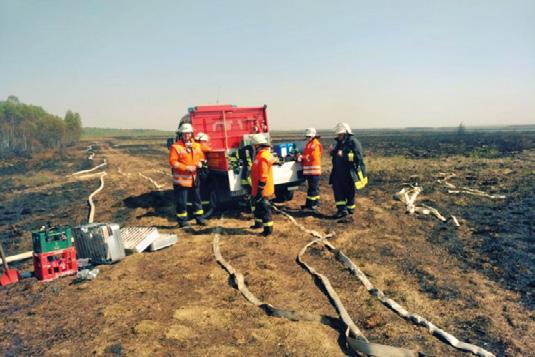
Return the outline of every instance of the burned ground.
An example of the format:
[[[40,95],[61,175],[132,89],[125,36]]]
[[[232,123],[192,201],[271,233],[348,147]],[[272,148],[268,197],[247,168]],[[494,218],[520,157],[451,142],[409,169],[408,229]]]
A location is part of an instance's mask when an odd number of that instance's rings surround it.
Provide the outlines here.
[[[299,250],[311,239],[280,215],[275,215],[275,236],[266,240],[249,229],[251,215],[233,211],[209,220],[210,226],[187,233],[180,232],[173,221],[174,210],[164,139],[111,138],[97,142],[94,164],[85,160],[87,143],[67,151],[63,159],[54,161],[52,156],[30,159],[2,163],[1,172],[0,237],[11,254],[30,248],[29,231],[47,221],[78,224],[87,218],[87,195],[98,187],[98,175],[77,179],[66,175],[108,159],[106,187],[95,197],[97,221],[116,221],[122,225],[157,226],[163,232],[177,233],[181,239],[174,247],[157,252],[132,255],[116,265],[102,266],[97,280],[76,284],[71,276],[48,284],[30,279],[0,290],[0,350],[5,355],[278,355],[317,356],[346,354],[342,330],[315,322],[297,322],[271,317],[249,303],[228,283],[228,276],[215,261],[210,247],[215,226],[221,226],[221,253],[238,270],[245,274],[247,285],[257,297],[278,307],[337,317],[336,312],[314,280],[294,261]],[[468,134],[459,139],[451,134],[433,137],[373,136],[361,138],[366,150],[370,184],[359,196],[354,222],[341,224],[332,218],[334,203],[328,181],[329,160],[325,158],[320,212],[314,216],[298,211],[305,198],[304,191],[296,192],[294,200],[283,205],[299,222],[319,231],[336,233],[331,241],[358,265],[375,285],[412,312],[416,312],[458,337],[503,356],[528,356],[535,350],[534,333],[534,206],[535,135],[528,133],[485,134],[481,136]],[[305,256],[306,261],[329,278],[354,321],[371,341],[418,350],[436,356],[465,356],[429,334],[425,329],[411,325],[380,304],[328,251],[314,246]],[[437,208],[444,216],[455,215],[462,221],[460,229],[429,216],[408,215],[393,195],[409,182],[424,187],[418,200]],[[437,179],[440,172],[458,174],[451,183],[507,196],[499,200],[449,193]],[[159,190],[140,173],[165,186]],[[23,262],[18,268],[31,271],[31,263]]]

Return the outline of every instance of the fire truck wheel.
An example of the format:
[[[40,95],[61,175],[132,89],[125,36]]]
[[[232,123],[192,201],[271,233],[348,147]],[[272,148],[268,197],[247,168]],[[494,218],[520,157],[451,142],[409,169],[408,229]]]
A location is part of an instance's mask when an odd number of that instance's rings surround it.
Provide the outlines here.
[[[286,187],[276,187],[275,192],[275,201],[278,202],[284,202],[289,201],[293,199],[293,191],[291,191]]]

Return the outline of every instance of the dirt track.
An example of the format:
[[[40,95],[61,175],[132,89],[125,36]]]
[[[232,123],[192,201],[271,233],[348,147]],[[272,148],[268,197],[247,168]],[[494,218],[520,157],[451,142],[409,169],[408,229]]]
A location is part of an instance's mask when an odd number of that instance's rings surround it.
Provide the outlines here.
[[[535,150],[492,159],[453,155],[447,158],[409,159],[397,156],[385,156],[372,150],[368,159],[371,183],[359,200],[354,223],[340,224],[328,217],[334,212],[334,202],[324,174],[320,216],[306,216],[296,210],[305,199],[302,191],[286,207],[300,222],[320,232],[335,232],[332,242],[358,264],[374,284],[411,311],[416,312],[465,341],[475,343],[499,355],[528,356],[535,350],[534,279],[533,225]],[[340,329],[313,322],[295,322],[271,317],[248,303],[228,282],[228,276],[214,260],[211,248],[213,228],[219,221],[210,219],[210,226],[185,235],[175,227],[165,148],[154,143],[112,140],[100,141],[95,163],[108,159],[106,187],[96,198],[96,221],[116,221],[122,225],[157,226],[162,232],[175,232],[182,238],[177,245],[160,252],[131,255],[117,265],[100,267],[100,276],[93,282],[74,284],[71,276],[45,285],[30,279],[0,291],[0,350],[6,355],[182,355],[342,355],[348,352]],[[266,240],[249,229],[251,215],[228,212],[223,223],[222,253],[232,265],[246,275],[246,282],[256,297],[282,308],[338,316],[321,289],[294,261],[299,250],[311,239],[280,215],[275,216],[275,236]],[[82,146],[72,150],[61,164],[34,172],[47,177],[37,187],[14,166],[1,174],[10,189],[2,190],[0,233],[12,253],[29,248],[27,230],[53,217],[55,223],[81,223],[87,216],[86,196],[98,186],[98,175],[80,180],[64,176],[81,168],[85,154]],[[357,325],[372,342],[408,348],[437,356],[464,356],[423,329],[409,324],[377,302],[327,251],[313,248],[305,259],[319,271],[328,276]],[[444,214],[454,214],[461,218],[462,227],[456,230],[450,222],[442,223],[430,216],[405,215],[403,204],[391,198],[403,182],[418,181],[425,189],[420,201],[435,206]],[[448,195],[434,177],[440,172],[454,172],[461,177],[452,182],[506,194],[509,198],[499,201],[469,196]],[[161,192],[139,172],[166,186]],[[30,263],[20,266],[31,271]]]

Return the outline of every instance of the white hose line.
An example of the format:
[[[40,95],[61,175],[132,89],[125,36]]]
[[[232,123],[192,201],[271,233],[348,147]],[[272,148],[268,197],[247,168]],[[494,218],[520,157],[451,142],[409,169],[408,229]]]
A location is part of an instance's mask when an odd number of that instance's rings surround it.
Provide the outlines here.
[[[99,165],[94,167],[94,168],[86,170],[82,170],[74,173],[68,176],[74,176],[76,175],[88,173],[99,169],[106,166],[107,165],[107,161],[108,160],[104,159],[102,164]]]
[[[360,355],[402,357],[415,357],[419,355],[417,352],[402,348],[374,343],[370,343],[351,318],[329,280],[326,276],[318,272],[303,260],[303,256],[308,248],[315,244],[327,242],[327,239],[333,237],[334,233],[323,235],[314,230],[308,229],[301,224],[291,215],[275,206],[272,206],[274,210],[280,213],[286,217],[296,226],[302,231],[317,238],[310,242],[302,248],[297,257],[298,263],[302,266],[312,275],[318,278],[321,282],[340,317],[353,336],[346,333],[346,337],[349,343],[351,349]]]
[[[158,184],[156,181],[149,177],[141,173],[138,173],[139,175],[140,176],[151,182],[156,188],[159,192],[160,191],[166,186],[164,185]]]
[[[444,184],[448,190],[447,192],[451,194],[462,194],[462,193],[476,196],[494,199],[504,199],[507,197],[504,195],[492,195],[480,190],[467,187],[463,187],[459,189],[454,185],[447,180],[458,176],[454,173],[448,175],[444,173],[439,173],[440,176],[444,176],[445,177],[436,181]]]
[[[235,270],[223,257],[220,250],[220,227],[216,227],[216,231],[213,234],[213,239],[212,246],[214,255],[216,260],[229,274],[235,286],[246,299],[248,301],[254,305],[261,308],[271,316],[284,317],[294,321],[304,320],[307,321],[316,321],[328,324],[332,324],[332,321],[336,321],[338,319],[324,315],[319,315],[306,312],[293,311],[277,308],[272,305],[259,300],[247,287],[243,274]]]
[[[456,190],[448,190],[448,193],[453,194],[467,194],[482,197],[494,199],[504,199],[507,197],[504,195],[492,195],[482,191],[465,187],[460,188],[462,189]]]
[[[293,321],[316,321],[331,326],[335,326],[340,325],[338,318],[334,318],[326,315],[320,315],[307,312],[294,311],[282,309],[261,301],[250,291],[245,283],[244,276],[233,268],[222,256],[219,245],[220,239],[220,223],[213,235],[213,243],[212,241],[213,252],[216,260],[229,274],[233,283],[243,296],[251,303],[258,307],[262,308],[268,315],[278,317],[283,317]],[[409,350],[373,343],[369,343],[352,321],[329,281],[326,277],[319,275],[323,277],[324,286],[330,290],[334,297],[333,302],[335,302],[337,311],[341,311],[343,315],[341,315],[342,320],[346,326],[350,326],[350,330],[355,334],[355,338],[351,336],[347,337],[350,348],[360,356],[368,355],[371,356],[416,357],[418,355],[414,352]],[[315,272],[315,270],[308,266],[308,268]],[[318,240],[325,239],[325,237],[316,239]],[[303,261],[302,265],[307,265]],[[221,217],[220,222],[224,219]]]
[[[94,219],[95,210],[95,206],[93,201],[93,197],[104,188],[104,176],[108,173],[104,172],[100,175],[100,186],[93,193],[92,192],[88,198],[88,202],[90,206],[90,210],[89,214],[88,223],[93,223]]]
[[[410,214],[418,213],[421,214],[428,215],[432,214],[433,215],[443,222],[447,222],[447,220],[436,208],[423,204],[419,206],[415,204],[417,196],[422,192],[422,188],[418,186],[416,187],[411,187],[410,189],[402,188],[394,197],[398,199],[402,202],[406,204],[406,211]],[[456,218],[453,223],[456,227],[460,226],[458,221]]]
[[[400,316],[412,322],[417,325],[425,327],[434,335],[446,341],[452,346],[458,349],[470,352],[478,356],[485,357],[493,357],[495,355],[478,346],[460,341],[454,336],[439,328],[419,315],[410,313],[395,301],[386,297],[382,291],[374,287],[363,272],[341,251],[335,248],[330,242],[325,239],[318,238],[308,244],[302,251],[301,254],[310,246],[314,244],[322,244],[335,253],[335,257],[358,278],[368,291],[372,295]],[[287,217],[295,225],[305,232],[315,232],[307,229],[296,221],[295,218],[286,212],[276,208],[280,212]]]
[[[105,172],[100,174],[100,184],[99,188],[94,191],[88,198],[88,202],[90,206],[90,210],[89,214],[88,223],[93,223],[95,211],[95,206],[93,201],[93,197],[104,188],[104,177],[107,173]],[[28,259],[33,257],[33,251],[25,251],[27,252],[20,253],[12,256],[6,257],[6,262],[9,263],[13,262]]]
[[[385,296],[385,294],[371,283],[363,272],[341,251],[337,249],[328,241],[321,241],[320,243],[327,247],[330,251],[334,252],[336,258],[354,275],[358,278],[368,291],[372,295],[400,316],[414,323],[414,324],[428,328],[430,333],[446,341],[452,346],[458,349],[470,352],[478,356],[485,357],[493,357],[495,355],[476,345],[460,341],[459,339],[452,335],[441,329],[418,314],[410,313],[395,301]]]

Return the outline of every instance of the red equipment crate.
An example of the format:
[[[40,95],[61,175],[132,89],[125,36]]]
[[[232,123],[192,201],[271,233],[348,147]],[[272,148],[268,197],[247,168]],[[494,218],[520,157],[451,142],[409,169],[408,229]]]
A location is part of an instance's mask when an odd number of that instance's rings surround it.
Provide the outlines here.
[[[76,274],[78,270],[75,247],[71,247],[66,249],[44,253],[33,253],[34,271],[34,275],[41,281],[50,281],[62,276]]]

